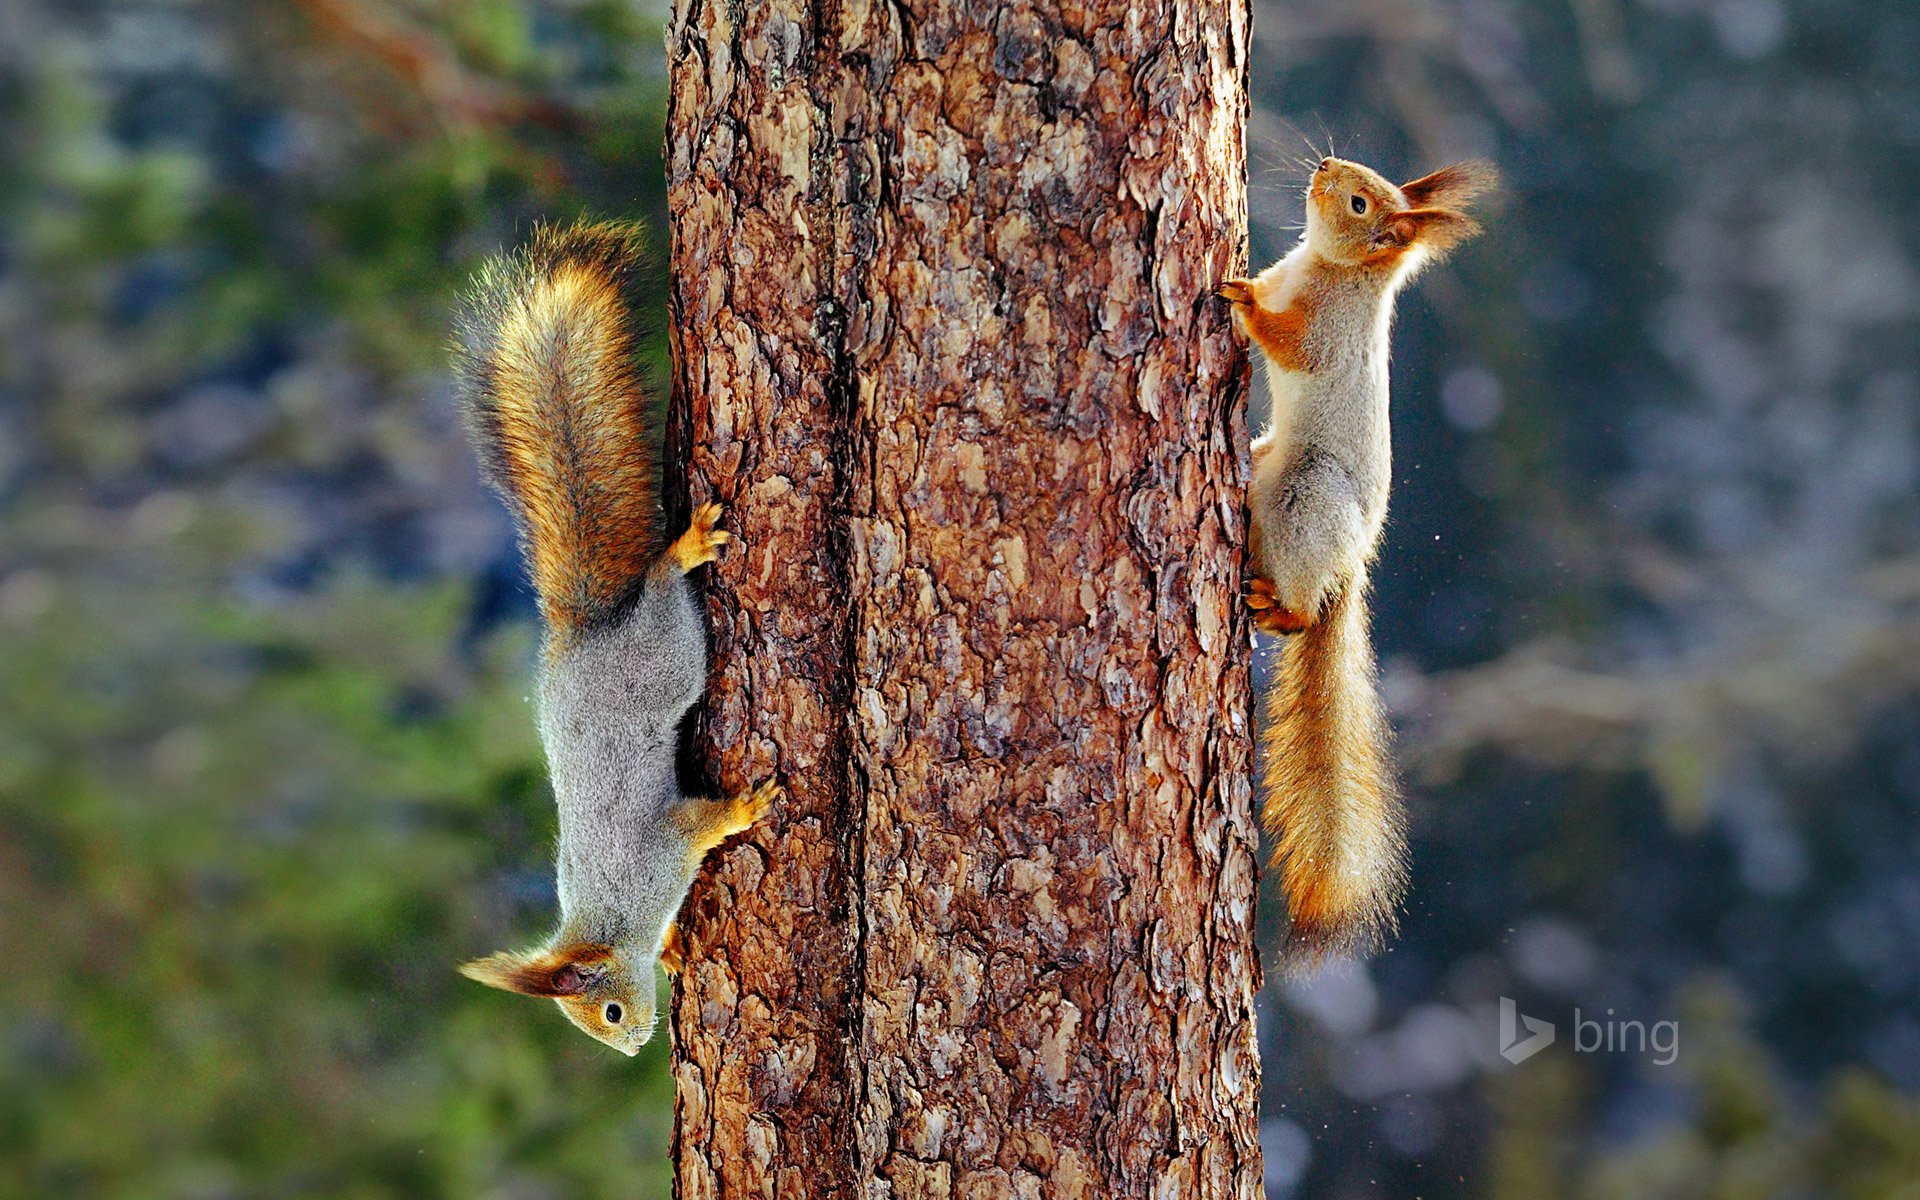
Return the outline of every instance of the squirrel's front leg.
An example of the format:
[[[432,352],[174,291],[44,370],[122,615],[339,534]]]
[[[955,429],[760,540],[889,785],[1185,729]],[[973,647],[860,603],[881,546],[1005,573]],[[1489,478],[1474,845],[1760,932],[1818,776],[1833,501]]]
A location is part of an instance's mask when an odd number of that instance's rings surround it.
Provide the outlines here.
[[[760,821],[783,794],[780,786],[770,781],[725,800],[682,798],[669,810],[668,817],[687,837],[690,870],[697,870],[701,861],[710,850]],[[659,963],[670,974],[680,974],[688,951],[677,920],[668,924],[658,958]]]
[[[691,853],[698,859],[730,837],[751,827],[764,817],[774,802],[782,796],[782,789],[774,782],[765,782],[754,789],[723,800],[689,798],[682,801],[673,812],[673,818],[689,835]]]
[[[716,527],[723,513],[720,505],[708,503],[698,506],[687,529],[660,554],[641,593],[617,633],[624,651],[621,663],[627,675],[627,699],[636,709],[673,714],[674,721],[697,701],[705,688],[707,675],[707,637],[696,594],[686,573],[717,558],[721,548],[733,540],[730,534]]]
[[[1308,371],[1315,365],[1307,345],[1309,310],[1298,301],[1278,310],[1263,307],[1258,298],[1259,287],[1255,279],[1236,278],[1223,281],[1216,289],[1216,295],[1229,305],[1236,321],[1274,367],[1283,370]]]

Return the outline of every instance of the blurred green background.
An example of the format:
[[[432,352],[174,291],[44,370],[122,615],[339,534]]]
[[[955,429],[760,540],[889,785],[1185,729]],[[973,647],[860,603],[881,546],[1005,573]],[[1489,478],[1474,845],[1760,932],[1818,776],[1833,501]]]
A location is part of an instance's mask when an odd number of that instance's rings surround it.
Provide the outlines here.
[[[551,922],[553,812],[527,701],[535,629],[501,511],[479,484],[446,378],[451,302],[480,257],[518,238],[535,218],[581,211],[662,217],[663,42],[660,17],[625,3],[116,3],[30,2],[0,6],[0,647],[0,920],[11,965],[0,979],[0,1194],[24,1197],[503,1197],[665,1195],[672,1098],[664,1038],[632,1062],[588,1042],[550,1010],[475,987],[451,972],[461,958],[538,938]]]
[[[1255,6],[1254,256],[1280,254],[1298,217],[1296,158],[1334,149],[1406,178],[1468,152],[1499,159],[1511,182],[1487,237],[1409,295],[1395,345],[1396,511],[1380,575],[1380,642],[1414,804],[1416,887],[1401,943],[1366,967],[1273,983],[1261,1000],[1268,1194],[1278,1197],[1911,1198],[1920,1194],[1920,284],[1907,196],[1920,179],[1920,15],[1904,0],[1304,0]],[[617,0],[0,0],[0,952],[0,1196],[663,1197],[672,1095],[663,1042],[628,1062],[528,1004],[460,981],[451,963],[545,931],[553,818],[527,702],[533,613],[501,509],[479,486],[445,375],[450,302],[477,261],[546,216],[626,214],[662,228],[663,11]],[[1677,1060],[1575,1049],[1573,1012],[1680,1026]],[[1499,997],[1561,1026],[1556,1046],[1516,1067],[1496,1053]]]

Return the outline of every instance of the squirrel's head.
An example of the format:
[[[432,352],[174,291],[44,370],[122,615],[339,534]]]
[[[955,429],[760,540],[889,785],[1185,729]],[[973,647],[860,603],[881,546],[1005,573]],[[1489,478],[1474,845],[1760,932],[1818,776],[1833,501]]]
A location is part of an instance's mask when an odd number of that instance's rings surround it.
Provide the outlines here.
[[[1323,158],[1313,173],[1307,192],[1307,243],[1322,258],[1341,263],[1395,265],[1412,251],[1435,259],[1479,231],[1479,225],[1465,213],[1467,202],[1496,184],[1497,175],[1490,163],[1476,160],[1457,163],[1399,186],[1362,164],[1335,158]]]
[[[649,1041],[655,1022],[654,982],[651,961],[637,963],[610,945],[556,940],[549,948],[525,952],[501,952],[460,966],[461,973],[486,985],[525,995],[551,998],[572,1023],[599,1041],[632,1057]]]

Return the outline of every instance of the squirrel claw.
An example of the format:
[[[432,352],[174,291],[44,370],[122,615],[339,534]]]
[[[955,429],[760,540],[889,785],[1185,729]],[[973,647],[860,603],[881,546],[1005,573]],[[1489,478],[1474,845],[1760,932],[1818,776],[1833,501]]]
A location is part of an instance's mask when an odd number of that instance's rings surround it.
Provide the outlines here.
[[[1253,304],[1252,280],[1244,278],[1232,278],[1221,282],[1216,289],[1215,293],[1218,298],[1236,306]]]
[[[1262,632],[1277,635],[1289,635],[1303,631],[1309,623],[1304,617],[1278,602],[1272,581],[1261,577],[1256,577],[1250,581],[1245,603],[1252,612],[1254,627]]]
[[[1288,609],[1276,607],[1270,610],[1256,613],[1253,618],[1254,627],[1264,633],[1272,635],[1290,635],[1302,632],[1308,627],[1308,622],[1302,617]]]
[[[741,822],[740,828],[744,829],[758,822],[767,815],[774,803],[783,797],[784,791],[778,784],[768,781],[760,785],[751,793],[736,800],[736,811]]]
[[[698,506],[693,513],[686,531],[681,534],[669,548],[668,554],[683,573],[690,572],[699,566],[717,560],[720,548],[735,540],[731,534],[716,527],[724,514],[723,506],[713,502],[706,502]]]

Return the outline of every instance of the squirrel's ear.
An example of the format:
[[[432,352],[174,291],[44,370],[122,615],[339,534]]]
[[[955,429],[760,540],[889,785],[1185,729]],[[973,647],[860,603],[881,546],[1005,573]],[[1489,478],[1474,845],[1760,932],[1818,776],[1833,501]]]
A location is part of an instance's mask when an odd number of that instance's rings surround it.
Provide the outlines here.
[[[492,987],[530,996],[559,997],[579,994],[598,981],[605,972],[601,964],[613,954],[609,946],[577,944],[536,953],[501,952],[462,965],[459,969],[462,975]]]
[[[1389,215],[1384,219],[1371,239],[1380,248],[1405,248],[1418,246],[1436,255],[1441,254],[1480,231],[1479,225],[1461,213],[1445,209],[1413,209]]]
[[[1418,179],[1402,184],[1400,189],[1413,208],[1459,208],[1475,197],[1496,187],[1498,183],[1498,171],[1490,162],[1483,160],[1469,160],[1450,165]]]

